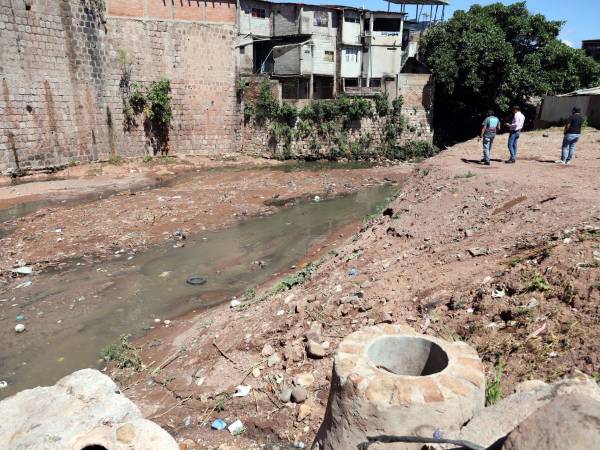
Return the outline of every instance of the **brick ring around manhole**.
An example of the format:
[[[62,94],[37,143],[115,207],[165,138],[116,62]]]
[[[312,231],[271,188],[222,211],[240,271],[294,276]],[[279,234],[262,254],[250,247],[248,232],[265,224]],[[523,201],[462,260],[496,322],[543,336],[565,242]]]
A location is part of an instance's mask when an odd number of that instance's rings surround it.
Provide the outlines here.
[[[351,449],[366,441],[368,436],[382,435],[395,435],[433,437],[434,431],[439,430],[445,435],[455,432],[485,405],[485,379],[483,367],[475,350],[463,342],[449,342],[429,336],[419,334],[409,327],[384,324],[363,329],[349,335],[341,342],[335,355],[330,394],[325,417],[313,445],[313,450]],[[419,449],[423,444],[395,444],[394,449]]]

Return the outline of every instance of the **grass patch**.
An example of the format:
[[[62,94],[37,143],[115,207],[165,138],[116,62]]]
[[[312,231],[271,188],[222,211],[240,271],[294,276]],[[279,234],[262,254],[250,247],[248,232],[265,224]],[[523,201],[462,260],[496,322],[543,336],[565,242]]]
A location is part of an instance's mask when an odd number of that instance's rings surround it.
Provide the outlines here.
[[[118,343],[111,344],[104,348],[100,353],[101,356],[106,362],[115,361],[118,368],[122,369],[127,368],[131,368],[138,371],[142,366],[141,359],[136,348],[131,345],[129,341],[130,335],[122,335]]]
[[[539,291],[540,292],[547,292],[551,290],[551,287],[544,277],[540,275],[536,275],[530,282],[527,286],[525,290],[527,292]]]
[[[68,162],[68,167],[74,167],[78,165],[78,162],[74,159],[70,159]]]
[[[111,155],[108,159],[108,163],[114,165],[119,165],[123,164],[124,160],[122,156],[118,155],[114,154],[116,155]]]
[[[499,401],[502,397],[501,389],[500,388],[500,384],[504,369],[504,363],[501,357],[498,364],[493,371],[493,377],[491,380],[487,380],[486,384],[486,388],[485,401],[486,407],[493,405]]]
[[[476,173],[472,172],[473,171],[468,171],[468,172],[462,175],[457,175],[453,177],[456,179],[466,179],[471,178],[476,176]]]
[[[153,161],[153,159],[154,159],[152,155],[145,155],[143,158],[143,162],[145,163],[149,163]]]

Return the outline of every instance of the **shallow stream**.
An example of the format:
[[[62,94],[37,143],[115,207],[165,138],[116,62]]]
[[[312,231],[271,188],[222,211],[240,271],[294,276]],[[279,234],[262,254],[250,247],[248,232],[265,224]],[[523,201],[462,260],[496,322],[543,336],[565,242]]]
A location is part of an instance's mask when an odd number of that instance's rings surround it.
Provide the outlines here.
[[[0,399],[29,387],[53,384],[61,377],[75,370],[86,367],[99,367],[99,351],[123,334],[140,335],[156,324],[155,319],[172,319],[194,310],[200,310],[229,300],[247,289],[274,279],[307,256],[310,250],[319,246],[345,226],[355,223],[374,210],[395,188],[391,186],[379,186],[346,196],[316,202],[303,200],[270,216],[250,219],[222,231],[192,236],[182,242],[185,247],[173,248],[174,241],[136,256],[122,251],[116,260],[61,271],[44,273],[33,276],[31,286],[16,289],[0,297],[0,380],[8,381],[8,387],[0,390]],[[185,282],[190,275],[201,275],[209,280],[204,286],[191,286]],[[13,330],[16,323],[25,323],[27,330],[17,335]],[[17,322],[17,316],[22,314],[26,317]]]

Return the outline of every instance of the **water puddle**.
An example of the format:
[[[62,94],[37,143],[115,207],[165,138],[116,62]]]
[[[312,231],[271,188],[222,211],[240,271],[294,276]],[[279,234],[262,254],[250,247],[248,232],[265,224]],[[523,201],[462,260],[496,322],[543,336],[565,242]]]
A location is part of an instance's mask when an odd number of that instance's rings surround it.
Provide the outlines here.
[[[381,186],[350,195],[316,202],[304,200],[271,216],[250,219],[223,231],[205,234],[186,239],[184,248],[174,248],[172,243],[132,257],[124,251],[118,260],[60,272],[40,274],[32,278],[33,285],[0,295],[0,377],[10,384],[0,392],[1,398],[26,388],[51,384],[64,375],[84,367],[98,367],[99,351],[123,334],[139,335],[153,325],[156,318],[169,319],[225,301],[286,271],[338,230],[362,218],[376,208],[396,187]],[[191,286],[185,282],[190,275],[207,276],[208,282],[201,286]],[[24,323],[28,330],[17,335],[13,330],[16,323]],[[22,322],[15,321],[18,314],[26,315]],[[265,261],[262,269],[255,261]]]

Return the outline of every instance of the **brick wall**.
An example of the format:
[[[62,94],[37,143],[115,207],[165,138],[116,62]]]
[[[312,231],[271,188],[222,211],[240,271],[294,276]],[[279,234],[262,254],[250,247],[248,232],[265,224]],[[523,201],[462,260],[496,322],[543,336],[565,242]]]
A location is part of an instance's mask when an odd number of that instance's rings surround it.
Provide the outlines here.
[[[205,154],[234,151],[238,148],[240,116],[235,94],[234,29],[235,3],[149,0],[109,0],[107,18],[86,6],[85,0],[69,0],[27,3],[31,5],[28,9],[22,0],[0,0],[0,155],[0,173],[15,170],[17,158],[22,169],[37,168],[66,164],[71,160],[88,161],[107,158],[111,153],[127,156],[142,155],[151,150],[140,116],[137,126],[125,132],[121,86],[128,75],[131,81],[148,81],[165,77],[171,80],[174,116],[170,133],[171,152]]]

